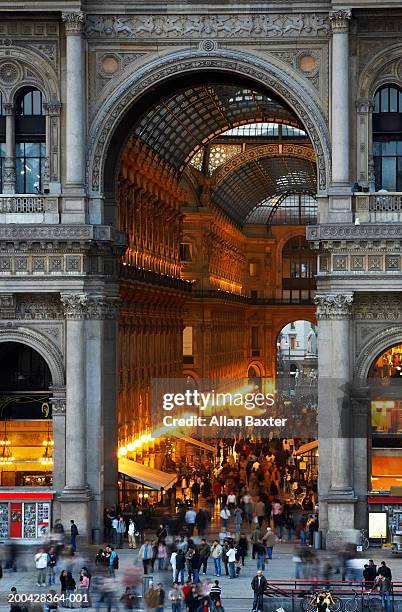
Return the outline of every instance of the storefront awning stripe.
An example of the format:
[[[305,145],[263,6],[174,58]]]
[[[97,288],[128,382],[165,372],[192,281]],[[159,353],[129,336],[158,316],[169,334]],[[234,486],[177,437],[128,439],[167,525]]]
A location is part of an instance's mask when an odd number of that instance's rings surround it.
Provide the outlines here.
[[[167,490],[171,488],[177,480],[177,475],[172,473],[166,473],[161,471],[144,465],[125,458],[119,458],[118,463],[118,472],[125,475],[139,483],[154,490]]]

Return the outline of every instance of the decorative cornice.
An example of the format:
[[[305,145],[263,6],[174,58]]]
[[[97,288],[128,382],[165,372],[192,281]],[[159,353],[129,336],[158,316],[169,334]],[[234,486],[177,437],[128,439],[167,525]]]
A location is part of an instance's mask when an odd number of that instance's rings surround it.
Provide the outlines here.
[[[331,26],[333,32],[343,32],[348,31],[349,27],[349,22],[352,17],[352,11],[349,9],[340,9],[342,10],[331,11],[329,14],[329,18]]]
[[[84,13],[80,11],[76,12],[62,12],[62,20],[65,24],[66,35],[80,35],[83,31],[84,27],[85,19]]]
[[[60,298],[63,306],[64,312],[66,319],[75,320],[81,320],[85,319],[87,315],[88,303],[88,294],[79,294],[67,293],[65,294],[61,294]]]
[[[53,116],[60,116],[61,104],[60,102],[53,102],[51,103],[44,103],[43,107],[47,114]]]
[[[14,115],[15,111],[15,107],[13,103],[7,102],[3,104],[3,106],[4,114],[10,116]]]
[[[66,399],[64,398],[51,398],[50,401],[52,405],[52,415],[55,416],[60,416],[58,415],[64,416],[66,412]]]
[[[351,317],[353,298],[353,294],[323,294],[314,296],[314,302],[317,306],[317,318],[323,320],[347,319]]]
[[[340,224],[326,224],[307,226],[307,240],[311,241],[332,240],[366,240],[397,239],[402,238],[402,223],[367,223],[359,225],[338,223]]]

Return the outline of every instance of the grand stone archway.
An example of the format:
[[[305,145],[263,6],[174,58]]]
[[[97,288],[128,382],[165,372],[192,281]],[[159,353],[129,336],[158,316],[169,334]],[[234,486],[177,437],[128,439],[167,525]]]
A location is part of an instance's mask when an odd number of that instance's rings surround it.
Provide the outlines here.
[[[156,57],[120,82],[105,101],[95,117],[90,130],[87,164],[87,180],[93,199],[105,195],[111,195],[116,176],[105,176],[105,165],[114,168],[122,144],[127,138],[126,123],[121,130],[123,118],[127,119],[133,111],[133,107],[149,89],[176,77],[201,71],[211,71],[244,77],[274,92],[288,104],[299,117],[309,135],[317,157],[318,182],[317,191],[321,193],[326,191],[330,167],[329,160],[329,132],[318,99],[313,97],[297,73],[290,74],[275,61],[233,50],[220,50],[209,53],[189,50],[170,53],[162,58]]]

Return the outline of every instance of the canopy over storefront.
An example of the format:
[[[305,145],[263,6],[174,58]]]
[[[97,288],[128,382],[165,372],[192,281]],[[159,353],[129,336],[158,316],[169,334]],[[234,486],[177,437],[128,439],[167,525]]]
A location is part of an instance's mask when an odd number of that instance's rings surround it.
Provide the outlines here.
[[[300,456],[308,453],[318,448],[318,439],[314,441],[310,442],[303,445],[299,447],[295,454],[296,456]]]
[[[172,473],[166,473],[161,471],[144,465],[125,458],[119,458],[118,463],[118,472],[141,484],[154,490],[167,490],[171,488],[177,480],[177,475]]]

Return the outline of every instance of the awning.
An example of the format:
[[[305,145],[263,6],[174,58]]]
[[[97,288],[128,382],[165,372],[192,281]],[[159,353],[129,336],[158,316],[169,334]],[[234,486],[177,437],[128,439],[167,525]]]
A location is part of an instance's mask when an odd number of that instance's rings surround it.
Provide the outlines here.
[[[299,447],[299,448],[295,453],[296,456],[300,456],[312,451],[318,448],[318,439],[314,441],[310,442],[303,445]]]
[[[216,448],[208,444],[194,438],[190,437],[180,437],[181,440],[188,444],[193,444],[191,445],[197,446],[203,449],[213,453],[216,454],[217,451]]]
[[[123,474],[144,485],[145,486],[155,490],[160,490],[162,489],[167,490],[171,488],[177,480],[177,475],[172,473],[166,473],[122,457],[118,461],[118,469],[119,473]]]

